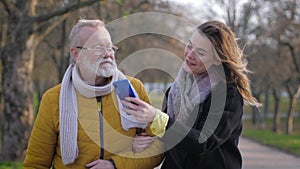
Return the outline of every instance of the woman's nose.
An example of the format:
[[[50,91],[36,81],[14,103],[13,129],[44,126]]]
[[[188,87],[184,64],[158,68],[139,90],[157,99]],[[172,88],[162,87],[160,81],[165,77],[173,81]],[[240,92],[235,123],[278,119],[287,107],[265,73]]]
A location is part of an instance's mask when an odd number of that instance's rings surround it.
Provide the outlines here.
[[[195,54],[193,50],[188,50],[186,54],[186,58],[187,57],[191,59],[194,59],[195,58]]]

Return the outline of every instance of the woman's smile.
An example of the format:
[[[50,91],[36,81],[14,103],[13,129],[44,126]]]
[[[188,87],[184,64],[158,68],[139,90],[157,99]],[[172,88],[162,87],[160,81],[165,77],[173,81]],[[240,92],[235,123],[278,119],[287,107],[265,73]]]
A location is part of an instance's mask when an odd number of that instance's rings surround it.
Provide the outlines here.
[[[190,61],[186,59],[186,62],[187,66],[192,67],[192,66],[196,66],[196,64],[195,64]]]

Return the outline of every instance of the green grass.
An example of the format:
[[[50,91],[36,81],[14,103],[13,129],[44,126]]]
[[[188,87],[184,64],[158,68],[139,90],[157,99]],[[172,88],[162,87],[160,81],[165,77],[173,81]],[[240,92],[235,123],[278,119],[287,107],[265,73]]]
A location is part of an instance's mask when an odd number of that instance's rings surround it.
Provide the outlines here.
[[[157,108],[160,109],[161,109],[163,101],[164,95],[164,93],[153,92],[149,94],[150,100],[152,105]]]
[[[285,123],[284,123],[286,119],[281,119],[281,122],[280,127],[281,131],[279,133],[275,133],[271,130],[272,124],[272,120],[267,120],[265,124],[265,129],[260,129],[256,126],[252,126],[250,121],[244,121],[244,126],[243,130],[242,135],[251,139],[259,142],[266,145],[272,146],[290,153],[300,157],[300,118],[295,118],[294,121],[294,130],[293,134],[287,136],[284,132],[285,127]]]
[[[275,147],[283,150],[295,155],[300,156],[300,135],[295,134],[291,135],[280,134],[276,134],[273,132],[269,130],[244,130],[243,132],[243,136],[245,136],[261,143],[267,145]]]
[[[23,163],[19,162],[3,162],[1,163],[0,164],[0,169],[22,169],[23,167]]]

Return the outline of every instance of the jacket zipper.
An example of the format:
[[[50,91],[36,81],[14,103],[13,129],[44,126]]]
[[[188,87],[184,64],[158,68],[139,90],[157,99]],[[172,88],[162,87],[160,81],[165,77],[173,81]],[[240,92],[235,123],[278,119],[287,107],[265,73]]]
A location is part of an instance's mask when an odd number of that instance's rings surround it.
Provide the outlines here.
[[[103,128],[103,120],[102,109],[102,105],[101,96],[98,96],[96,97],[97,101],[97,106],[99,117],[99,129],[100,135],[99,133],[100,137],[100,159],[102,159],[103,161],[104,157],[104,143]]]

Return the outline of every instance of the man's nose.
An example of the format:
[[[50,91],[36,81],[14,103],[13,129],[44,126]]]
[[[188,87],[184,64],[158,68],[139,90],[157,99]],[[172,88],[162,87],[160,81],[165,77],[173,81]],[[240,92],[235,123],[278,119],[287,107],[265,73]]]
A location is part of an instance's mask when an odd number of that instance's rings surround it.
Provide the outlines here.
[[[114,58],[114,52],[110,50],[106,50],[105,55],[104,53],[104,58],[110,58],[108,57],[113,58]]]

